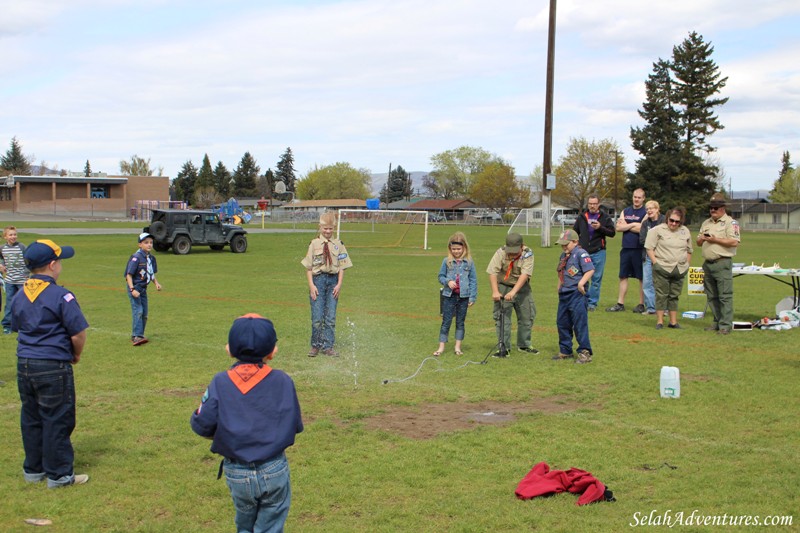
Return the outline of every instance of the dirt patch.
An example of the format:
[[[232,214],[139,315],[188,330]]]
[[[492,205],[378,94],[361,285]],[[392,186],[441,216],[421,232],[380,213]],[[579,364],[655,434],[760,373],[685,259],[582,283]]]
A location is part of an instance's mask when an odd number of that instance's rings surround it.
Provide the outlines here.
[[[562,396],[543,399],[537,399],[526,402],[509,403],[491,402],[467,403],[463,402],[440,404],[431,404],[393,409],[379,415],[363,420],[368,428],[399,434],[409,438],[422,440],[433,438],[442,433],[471,429],[481,424],[504,425],[514,422],[518,416],[534,412],[550,414],[576,410],[581,404],[568,400]]]

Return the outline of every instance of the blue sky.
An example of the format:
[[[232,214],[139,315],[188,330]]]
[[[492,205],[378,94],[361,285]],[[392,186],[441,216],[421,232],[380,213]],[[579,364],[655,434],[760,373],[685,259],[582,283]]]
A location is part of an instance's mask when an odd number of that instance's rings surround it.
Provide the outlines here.
[[[479,146],[508,160],[522,176],[542,163],[548,0],[299,0],[290,1],[76,0],[0,0],[0,53],[4,74],[0,88],[0,150],[16,135],[26,153],[61,169],[82,171],[87,158],[96,172],[119,173],[119,161],[138,153],[173,178],[187,159],[199,166],[205,153],[233,170],[247,150],[264,170],[274,167],[287,146],[292,148],[300,176],[315,166],[343,161],[379,174],[398,164],[410,171],[428,171],[431,155],[463,145]],[[553,153],[556,164],[572,137],[615,140],[624,154],[626,168],[631,171],[638,156],[630,147],[629,128],[642,125],[637,113],[644,99],[644,82],[657,58],[667,58],[690,31],[696,31],[715,47],[714,58],[729,82],[722,94],[731,100],[718,111],[725,128],[710,138],[719,162],[734,190],[770,188],[779,171],[781,154],[788,149],[800,164],[800,46],[800,4],[795,0],[679,0],[642,2],[638,0],[562,0],[558,3]]]

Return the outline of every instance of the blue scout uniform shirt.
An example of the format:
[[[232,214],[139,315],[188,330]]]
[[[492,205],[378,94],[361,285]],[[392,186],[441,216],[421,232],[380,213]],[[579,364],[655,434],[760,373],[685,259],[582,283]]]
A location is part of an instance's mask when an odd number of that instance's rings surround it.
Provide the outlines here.
[[[147,285],[151,282],[153,277],[157,272],[157,265],[156,258],[151,254],[146,254],[140,249],[131,256],[127,264],[124,276],[131,275],[135,289],[140,292],[146,291]]]
[[[219,373],[213,378],[202,399],[202,403],[193,414],[190,421],[193,431],[199,435],[213,439],[211,451],[240,463],[251,463],[262,462],[278,455],[294,443],[296,434],[303,431],[300,407],[293,382],[287,374],[264,365],[238,363],[226,372]]]
[[[73,357],[71,337],[87,329],[89,325],[84,316],[73,293],[58,285],[52,277],[34,273],[12,300],[11,330],[18,332],[17,357],[24,358],[72,361]]]
[[[587,271],[594,270],[594,266],[592,262],[591,257],[582,247],[576,246],[568,256],[565,252],[561,254],[558,268],[559,278],[563,281],[558,293],[567,293],[575,291],[581,278]]]

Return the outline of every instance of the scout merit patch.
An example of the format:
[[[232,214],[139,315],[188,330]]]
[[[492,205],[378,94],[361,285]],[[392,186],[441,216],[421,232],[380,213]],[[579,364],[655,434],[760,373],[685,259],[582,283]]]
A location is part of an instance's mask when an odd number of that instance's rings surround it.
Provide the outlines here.
[[[32,278],[27,280],[24,285],[24,293],[32,304],[38,297],[50,284],[50,282],[44,280]]]
[[[575,266],[571,266],[568,270],[567,268],[567,272],[570,276],[574,276],[576,275],[580,272],[578,268]]]
[[[240,364],[227,371],[227,375],[242,394],[246,394],[261,381],[271,372],[272,368],[266,365],[260,366],[256,364]]]

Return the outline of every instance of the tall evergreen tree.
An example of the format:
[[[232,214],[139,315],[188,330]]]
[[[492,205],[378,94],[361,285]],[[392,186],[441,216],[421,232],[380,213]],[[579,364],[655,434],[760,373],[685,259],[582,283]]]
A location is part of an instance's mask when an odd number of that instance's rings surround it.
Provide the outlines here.
[[[711,152],[715,149],[707,143],[707,138],[722,126],[714,112],[715,107],[725,104],[728,99],[714,97],[725,85],[727,78],[721,78],[718,68],[710,57],[714,49],[693,31],[685,41],[674,48],[672,61],[658,60],[646,82],[646,100],[639,114],[646,123],[642,128],[631,128],[632,147],[643,156],[636,164],[636,173],[630,176],[626,186],[629,192],[638,187],[643,188],[649,197],[655,198],[664,206],[684,205],[691,216],[703,211],[706,202],[716,189],[715,176],[720,170],[708,159],[704,160],[698,153]]]
[[[703,150],[711,152],[716,149],[707,144],[707,137],[724,128],[715,114],[715,108],[725,104],[730,98],[720,98],[715,96],[725,87],[728,77],[722,78],[717,65],[711,58],[714,50],[710,43],[705,43],[702,36],[692,31],[688,38],[673,48],[672,71],[675,81],[675,102],[682,107],[680,118],[685,151]]]
[[[194,196],[196,183],[198,174],[196,168],[191,160],[185,162],[181,169],[173,181],[173,185],[175,193],[175,199],[181,201],[187,202],[187,204],[191,204]]]
[[[796,198],[797,180],[798,176],[791,162],[789,151],[784,151],[781,160],[781,170],[778,178],[774,183],[769,195],[770,201],[778,203],[785,203],[794,202],[793,198]]]
[[[294,166],[294,160],[291,148],[287,147],[286,151],[281,157],[277,165],[277,170],[275,174],[276,180],[284,182],[287,188],[287,191],[295,191],[296,183],[296,178]]]
[[[270,169],[268,169],[260,180],[259,191],[259,196],[266,198],[271,198],[273,194],[274,188],[276,181],[276,177],[274,172]]]
[[[208,155],[205,153],[203,160],[200,170],[199,170],[195,187],[197,189],[201,189],[214,188],[214,179],[213,172]]]
[[[784,151],[782,155],[781,162],[781,168],[779,178],[783,177],[786,173],[792,171],[794,167],[791,162],[790,157],[790,151]]]
[[[0,164],[5,174],[24,175],[31,175],[31,162],[33,158],[24,155],[20,144],[15,136],[11,141],[10,146],[5,155],[0,158]]]
[[[249,152],[246,152],[240,161],[233,174],[233,185],[232,196],[239,198],[244,197],[254,197],[257,193],[257,189],[256,182],[260,169],[255,160]]]
[[[398,165],[397,167],[391,170],[387,178],[386,187],[385,201],[388,203],[395,202],[407,197],[410,189],[411,177],[409,173],[404,170],[402,166]]]
[[[89,160],[87,160],[85,165],[84,172],[85,177],[91,177],[92,173],[92,172]]]
[[[231,187],[232,177],[230,172],[220,160],[213,171],[213,181],[215,190],[224,198],[229,198]]]

